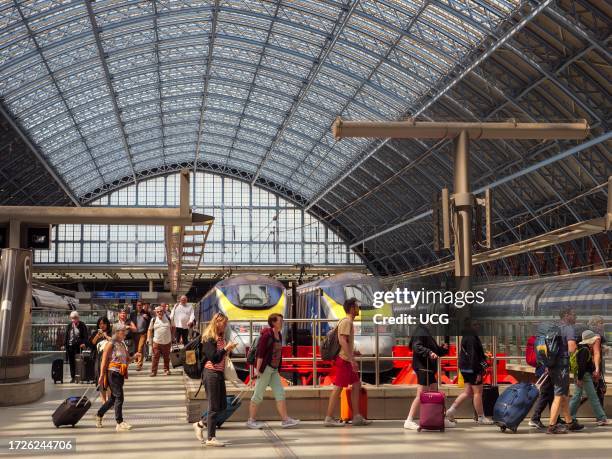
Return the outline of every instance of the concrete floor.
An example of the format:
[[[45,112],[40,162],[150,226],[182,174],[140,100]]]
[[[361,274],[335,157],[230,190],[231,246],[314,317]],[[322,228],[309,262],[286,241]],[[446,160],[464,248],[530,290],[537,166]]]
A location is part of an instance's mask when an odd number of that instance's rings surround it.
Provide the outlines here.
[[[280,429],[277,422],[270,422],[268,428],[258,431],[246,429],[242,423],[229,422],[218,433],[218,438],[231,443],[228,448],[206,449],[195,439],[191,427],[185,421],[184,391],[179,374],[168,377],[149,378],[146,369],[140,372],[131,371],[126,387],[125,418],[135,427],[131,432],[115,433],[112,410],[108,415],[103,429],[95,429],[93,417],[100,403],[99,399],[76,428],[55,428],[51,422],[51,414],[65,397],[82,393],[84,386],[67,384],[55,385],[47,379],[45,397],[36,403],[14,407],[0,408],[0,457],[39,457],[51,454],[10,454],[7,441],[22,439],[76,439],[76,453],[55,453],[52,457],[83,458],[100,458],[103,453],[111,453],[114,459],[128,458],[133,459],[162,457],[176,459],[199,457],[214,458],[269,458],[278,457],[323,458],[327,457],[440,458],[455,459],[481,457],[510,458],[515,459],[544,458],[601,459],[612,456],[612,428],[597,428],[591,420],[587,420],[587,429],[580,433],[552,437],[536,432],[525,424],[517,434],[502,434],[496,426],[476,426],[468,420],[460,421],[459,426],[444,433],[404,431],[401,421],[378,421],[368,427],[323,428],[319,422],[308,422],[289,430]],[[49,364],[33,365],[33,377],[48,377]]]

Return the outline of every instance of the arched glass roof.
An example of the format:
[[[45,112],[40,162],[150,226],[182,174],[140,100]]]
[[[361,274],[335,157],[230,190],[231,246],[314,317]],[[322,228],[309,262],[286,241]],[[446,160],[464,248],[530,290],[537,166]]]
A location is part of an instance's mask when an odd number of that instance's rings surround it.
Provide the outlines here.
[[[517,10],[520,0],[446,0],[433,2],[417,0],[314,0],[264,1],[260,0],[86,1],[0,0],[0,94],[6,106],[54,170],[78,198],[84,200],[112,184],[141,178],[154,169],[180,164],[200,165],[204,163],[236,171],[256,184],[269,183],[308,199],[326,188],[362,155],[369,142],[355,139],[334,143],[330,128],[335,117],[393,119],[417,112],[425,96],[445,79]]]

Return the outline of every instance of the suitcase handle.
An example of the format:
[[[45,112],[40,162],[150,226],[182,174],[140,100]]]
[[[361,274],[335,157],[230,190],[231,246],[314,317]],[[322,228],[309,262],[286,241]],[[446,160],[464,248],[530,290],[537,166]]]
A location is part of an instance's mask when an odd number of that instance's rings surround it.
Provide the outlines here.
[[[541,387],[545,382],[549,375],[547,370],[536,382],[535,385],[539,391],[540,389],[541,391]]]

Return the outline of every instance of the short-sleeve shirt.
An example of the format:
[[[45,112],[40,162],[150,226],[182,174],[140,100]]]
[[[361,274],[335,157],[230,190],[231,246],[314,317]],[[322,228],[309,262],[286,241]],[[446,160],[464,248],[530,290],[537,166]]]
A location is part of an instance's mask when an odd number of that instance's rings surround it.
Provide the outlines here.
[[[561,333],[562,340],[561,351],[561,356],[564,357],[569,358],[568,341],[576,341],[575,327],[572,325],[561,322],[560,321],[559,326]]]
[[[343,335],[348,336],[349,350],[350,354],[347,354],[341,346],[339,356],[344,360],[348,361],[352,360],[353,356],[354,344],[354,329],[352,320],[348,318],[343,318],[338,324],[338,336]]]
[[[172,335],[171,331],[172,323],[167,317],[163,316],[160,318],[156,317],[150,322],[149,328],[153,333],[153,342],[159,344],[165,345],[171,343],[172,339]]]

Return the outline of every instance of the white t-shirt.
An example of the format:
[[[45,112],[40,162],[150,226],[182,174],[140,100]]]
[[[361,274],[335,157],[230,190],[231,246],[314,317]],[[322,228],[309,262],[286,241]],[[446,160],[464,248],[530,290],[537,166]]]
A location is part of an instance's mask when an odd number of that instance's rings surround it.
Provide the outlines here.
[[[192,306],[188,304],[183,305],[179,303],[174,306],[171,312],[171,318],[177,328],[181,328],[185,329],[189,328],[188,325],[189,322],[195,322],[195,317],[194,310]]]
[[[172,339],[171,328],[173,323],[164,316],[160,317],[162,318],[156,317],[153,318],[148,329],[153,331],[153,342],[162,345],[171,343]]]

